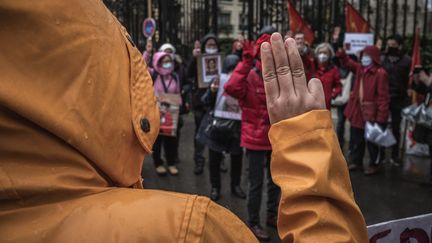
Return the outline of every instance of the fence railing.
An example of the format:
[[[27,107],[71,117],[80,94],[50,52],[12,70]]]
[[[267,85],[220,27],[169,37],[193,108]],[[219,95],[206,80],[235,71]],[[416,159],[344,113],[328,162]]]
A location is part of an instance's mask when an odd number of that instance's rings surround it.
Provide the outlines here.
[[[156,47],[165,42],[169,42],[175,45],[181,55],[188,56],[195,40],[199,39],[209,32],[218,33],[218,25],[217,21],[220,1],[212,0],[152,0],[152,17],[157,21],[157,30],[154,40]],[[393,34],[398,33],[404,36],[411,36],[416,27],[421,27],[423,39],[423,46],[427,45],[425,36],[430,35],[432,28],[431,0],[348,0],[364,17],[370,24],[372,30],[377,37],[385,38]],[[234,2],[243,6],[239,23],[231,23],[239,26],[242,33],[252,39],[264,25],[272,25],[280,31],[284,32],[288,30],[287,0],[236,0],[224,2]],[[345,27],[345,21],[344,4],[347,0],[291,0],[306,21],[310,24],[316,35],[316,42],[324,41],[329,39],[331,30],[335,26]],[[145,39],[142,33],[142,22],[148,16],[147,5],[147,0],[104,0],[105,3],[129,31],[141,51],[145,46]]]

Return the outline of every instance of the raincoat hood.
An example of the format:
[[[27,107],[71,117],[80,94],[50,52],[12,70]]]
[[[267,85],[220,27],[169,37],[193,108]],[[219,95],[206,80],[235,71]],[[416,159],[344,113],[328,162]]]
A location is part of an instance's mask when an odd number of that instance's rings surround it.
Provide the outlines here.
[[[366,54],[371,57],[374,63],[378,65],[381,65],[380,52],[380,50],[375,46],[366,46],[361,52],[361,57],[364,54]]]
[[[174,62],[171,60],[173,64],[171,68],[169,69],[162,68],[159,64],[160,61],[166,56],[172,57],[171,56],[169,53],[163,52],[158,52],[154,54],[153,59],[153,67],[155,71],[162,75],[168,75],[172,73],[174,69]]]
[[[95,1],[89,2],[80,1],[79,5],[68,4],[58,4],[53,1],[39,2],[32,4],[15,4],[13,0],[0,3],[2,9],[20,9],[12,15],[0,11],[0,21],[5,24],[0,27],[0,45],[4,48],[0,57],[0,71],[2,78],[0,85],[0,191],[11,193],[1,193],[2,206],[18,202],[27,205],[34,200],[39,203],[64,197],[72,197],[78,194],[107,190],[111,186],[126,187],[141,186],[141,168],[145,154],[151,153],[153,144],[159,131],[159,115],[150,75],[145,71],[145,66],[140,53],[134,46],[125,30],[104,6]],[[73,14],[88,11],[78,16],[82,21],[94,24],[81,24],[78,32],[76,26],[67,24],[72,15],[64,14],[66,5]],[[28,28],[28,17],[37,28]],[[98,11],[98,18],[92,18],[92,11]],[[51,16],[56,13],[49,21],[41,17]]]

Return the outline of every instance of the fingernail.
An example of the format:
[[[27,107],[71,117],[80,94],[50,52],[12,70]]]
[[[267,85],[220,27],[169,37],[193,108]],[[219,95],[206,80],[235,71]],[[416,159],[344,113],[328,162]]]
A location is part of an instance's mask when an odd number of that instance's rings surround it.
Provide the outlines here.
[[[264,51],[268,51],[270,48],[270,44],[268,42],[264,42],[261,46],[261,49]]]
[[[272,40],[273,41],[277,41],[281,40],[281,35],[279,33],[275,33],[271,36]]]

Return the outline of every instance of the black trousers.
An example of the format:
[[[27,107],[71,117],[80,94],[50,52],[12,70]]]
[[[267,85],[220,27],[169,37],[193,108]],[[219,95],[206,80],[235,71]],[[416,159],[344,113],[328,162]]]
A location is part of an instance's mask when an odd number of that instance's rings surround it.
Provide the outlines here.
[[[195,129],[194,138],[194,158],[195,164],[204,164],[205,160],[204,153],[205,148],[205,144],[203,144],[196,139],[199,128],[206,112],[202,109],[195,109],[194,112]]]
[[[402,107],[399,105],[395,106],[390,106],[391,119],[391,123],[392,131],[395,137],[397,142],[396,144],[392,146],[391,155],[392,159],[396,159],[395,160],[399,158],[399,153],[400,133],[400,125],[402,120],[401,113]]]
[[[223,158],[223,153],[219,152],[209,149],[209,161],[210,181],[212,187],[220,189],[221,185],[221,180],[220,165]],[[231,180],[231,187],[239,185],[241,180],[242,160],[243,156],[241,152],[240,154],[230,154],[231,162],[231,168],[230,172]]]
[[[163,161],[161,157],[162,151],[162,147],[163,147],[166,160],[168,165],[173,165],[177,162],[178,154],[178,137],[174,137],[166,136],[159,135],[156,140],[153,146],[153,152],[152,156],[156,167],[162,165]]]
[[[262,197],[262,190],[264,179],[264,175],[266,171],[267,177],[267,192],[268,196],[267,207],[267,217],[273,217],[277,216],[277,212],[279,203],[280,195],[280,189],[272,180],[270,173],[270,163],[271,151],[263,151],[247,150],[246,154],[249,164],[249,186],[247,202],[248,214],[248,223],[252,226],[260,224],[260,212]]]
[[[369,166],[375,166],[380,164],[384,158],[384,149],[372,143],[365,140],[364,135],[364,129],[356,128],[351,126],[350,133],[349,156],[350,163],[355,164],[359,166],[363,166],[363,160],[365,152],[365,147],[367,147],[369,154],[370,158],[369,162]]]
[[[346,105],[342,105],[344,106],[338,106],[337,109],[337,120],[336,129],[337,135],[339,142],[340,146],[343,152],[343,148],[345,143],[344,135],[345,131],[345,124],[346,118],[344,114],[344,112]]]

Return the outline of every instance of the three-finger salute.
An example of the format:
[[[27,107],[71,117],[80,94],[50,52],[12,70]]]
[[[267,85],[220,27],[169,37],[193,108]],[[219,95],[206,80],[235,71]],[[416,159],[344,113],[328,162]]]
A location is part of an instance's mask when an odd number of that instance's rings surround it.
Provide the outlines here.
[[[291,118],[302,114],[312,110],[326,109],[323,89],[320,80],[314,78],[307,82],[305,75],[302,61],[295,44],[295,39],[289,38],[283,43],[282,37],[278,32],[271,35],[271,44],[266,42],[261,45],[261,55],[264,83],[267,100],[267,107],[271,123],[273,124],[282,120]]]

